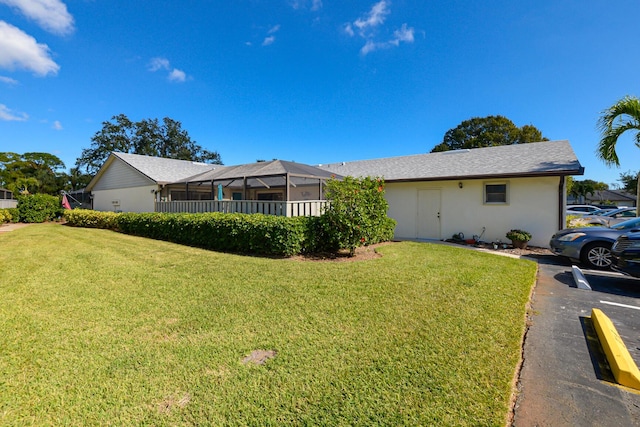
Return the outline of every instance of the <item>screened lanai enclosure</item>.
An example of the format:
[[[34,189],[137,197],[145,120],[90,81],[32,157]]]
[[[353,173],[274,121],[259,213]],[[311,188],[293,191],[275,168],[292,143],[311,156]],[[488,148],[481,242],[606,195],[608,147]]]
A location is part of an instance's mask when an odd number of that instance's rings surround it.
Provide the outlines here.
[[[13,198],[13,192],[9,190],[2,188],[0,188],[0,209],[9,208],[14,208],[17,206],[17,202],[18,201]]]
[[[324,198],[324,188],[327,180],[333,178],[338,179],[342,177],[312,166],[287,161],[276,160],[272,161],[218,168],[180,181],[164,185],[156,198],[155,212],[190,212],[259,213],[286,216],[319,216],[327,202]]]

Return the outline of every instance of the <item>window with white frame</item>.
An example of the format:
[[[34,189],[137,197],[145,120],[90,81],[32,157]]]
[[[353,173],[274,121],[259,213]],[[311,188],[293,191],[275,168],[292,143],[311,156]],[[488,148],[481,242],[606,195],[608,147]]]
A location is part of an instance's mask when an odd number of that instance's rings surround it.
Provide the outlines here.
[[[508,204],[508,186],[506,182],[492,182],[490,183],[484,183],[484,204]]]

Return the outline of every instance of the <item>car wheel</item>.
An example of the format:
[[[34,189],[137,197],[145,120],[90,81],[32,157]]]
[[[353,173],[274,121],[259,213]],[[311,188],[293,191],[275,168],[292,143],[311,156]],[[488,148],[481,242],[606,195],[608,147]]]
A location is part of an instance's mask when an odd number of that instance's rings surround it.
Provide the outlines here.
[[[592,269],[609,269],[611,264],[611,243],[595,242],[584,247],[581,253],[581,260],[583,264]]]

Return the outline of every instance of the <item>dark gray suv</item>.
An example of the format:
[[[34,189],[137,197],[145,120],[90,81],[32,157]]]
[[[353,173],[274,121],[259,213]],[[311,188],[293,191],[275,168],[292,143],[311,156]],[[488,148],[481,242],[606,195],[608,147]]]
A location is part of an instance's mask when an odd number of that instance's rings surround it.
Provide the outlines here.
[[[626,233],[620,236],[613,245],[611,251],[611,265],[612,269],[631,276],[640,278],[640,232],[633,232],[629,233]]]

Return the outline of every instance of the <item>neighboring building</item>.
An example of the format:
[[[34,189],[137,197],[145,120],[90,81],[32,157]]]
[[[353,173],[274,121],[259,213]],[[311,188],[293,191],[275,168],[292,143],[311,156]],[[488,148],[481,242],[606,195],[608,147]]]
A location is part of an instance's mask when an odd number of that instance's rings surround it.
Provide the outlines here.
[[[17,207],[17,202],[18,201],[13,198],[13,192],[9,190],[2,188],[0,188],[0,209],[13,208]]]
[[[532,233],[531,245],[546,247],[553,233],[564,226],[566,190],[565,176],[582,175],[584,171],[567,140],[542,142],[320,165],[316,167],[289,162],[276,161],[234,166],[206,165],[192,162],[118,153],[113,153],[86,189],[92,193],[94,209],[137,212],[168,211],[238,211],[249,207],[254,212],[294,215],[317,214],[321,205],[310,205],[323,199],[323,182],[332,176],[378,176],[384,178],[389,209],[388,214],[398,222],[395,232],[396,239],[447,239],[460,232],[469,238],[476,235],[485,241],[507,241],[505,233],[514,227]]]
[[[101,211],[154,212],[154,204],[163,185],[208,171],[220,166],[187,161],[113,152],[85,189],[93,195],[93,209]]]
[[[603,205],[612,205],[624,207],[632,207],[637,206],[636,196],[635,194],[631,194],[621,190],[603,190],[601,191],[596,191],[592,194],[588,194],[586,198],[586,204]]]
[[[145,212],[161,211],[165,212],[188,211],[198,212],[211,211],[282,214],[286,215],[319,214],[322,203],[310,203],[323,200],[323,184],[332,174],[312,166],[279,160],[235,166],[225,166],[113,152],[87,187],[93,197],[93,209],[104,211]],[[242,201],[257,201],[261,203],[246,204]]]
[[[580,164],[568,141],[549,141],[543,142],[473,149],[321,165],[324,170],[345,176],[382,176],[386,183],[386,198],[389,203],[388,215],[398,222],[394,236],[399,239],[447,239],[461,232],[469,239],[475,234],[485,241],[509,241],[504,234],[511,229],[522,229],[532,233],[531,245],[546,247],[554,232],[564,227],[565,213],[566,175],[583,175],[584,169]]]

